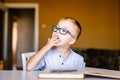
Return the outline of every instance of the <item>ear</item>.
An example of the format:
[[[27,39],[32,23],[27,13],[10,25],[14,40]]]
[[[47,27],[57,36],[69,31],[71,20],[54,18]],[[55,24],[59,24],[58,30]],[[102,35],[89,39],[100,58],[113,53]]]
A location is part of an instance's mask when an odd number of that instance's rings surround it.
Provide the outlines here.
[[[69,43],[71,45],[75,43],[76,41],[76,39],[71,39]]]

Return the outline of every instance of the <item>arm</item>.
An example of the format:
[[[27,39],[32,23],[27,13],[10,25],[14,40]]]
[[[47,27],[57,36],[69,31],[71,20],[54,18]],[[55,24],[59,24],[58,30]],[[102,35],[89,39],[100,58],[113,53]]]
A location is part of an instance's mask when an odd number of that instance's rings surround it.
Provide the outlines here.
[[[48,41],[46,45],[42,48],[34,55],[31,57],[30,58],[27,64],[27,70],[33,70],[38,64],[49,50],[54,46],[55,46],[55,44],[59,42],[59,39],[56,39],[58,38],[53,36],[50,40],[48,37]]]

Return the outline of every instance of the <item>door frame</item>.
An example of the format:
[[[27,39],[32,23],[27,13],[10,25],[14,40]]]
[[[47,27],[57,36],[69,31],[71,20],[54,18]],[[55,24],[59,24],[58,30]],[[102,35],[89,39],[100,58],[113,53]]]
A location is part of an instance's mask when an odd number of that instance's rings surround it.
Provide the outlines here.
[[[7,9],[11,8],[14,9],[33,9],[34,7],[35,11],[35,20],[34,23],[35,21],[34,27],[35,25],[34,29],[35,27],[34,32],[34,51],[37,51],[38,49],[39,34],[39,4],[37,3],[4,3],[4,4],[7,8]],[[3,51],[4,55],[3,56],[6,61],[7,57],[7,55],[6,57],[7,53],[7,42],[8,38],[7,40],[8,36],[7,34],[8,30],[8,10],[7,10],[6,9],[4,16],[4,44],[3,42],[4,49],[3,47],[4,50]]]

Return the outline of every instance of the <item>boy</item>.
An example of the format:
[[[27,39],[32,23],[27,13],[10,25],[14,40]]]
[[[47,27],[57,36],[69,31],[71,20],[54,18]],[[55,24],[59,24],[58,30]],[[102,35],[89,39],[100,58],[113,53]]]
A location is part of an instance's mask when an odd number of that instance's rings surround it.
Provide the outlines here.
[[[45,69],[74,69],[78,68],[85,67],[85,63],[83,57],[76,53],[72,51],[73,50],[69,47],[73,44],[74,44],[79,37],[81,33],[81,27],[79,23],[75,19],[68,17],[64,17],[66,18],[63,18],[59,21],[57,25],[53,27],[52,28],[53,33],[51,38],[48,38],[48,40],[47,44],[34,55],[30,58],[27,64],[27,70],[38,70],[42,68]]]

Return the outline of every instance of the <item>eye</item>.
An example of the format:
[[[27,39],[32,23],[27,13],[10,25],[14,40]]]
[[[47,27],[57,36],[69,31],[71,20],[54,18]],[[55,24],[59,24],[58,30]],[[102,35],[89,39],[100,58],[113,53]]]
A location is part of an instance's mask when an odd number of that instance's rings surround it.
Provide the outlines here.
[[[65,34],[69,31],[65,29],[61,29],[60,32],[60,33],[65,35]]]
[[[57,27],[53,27],[52,31],[53,30],[55,32],[57,32],[58,28]]]

